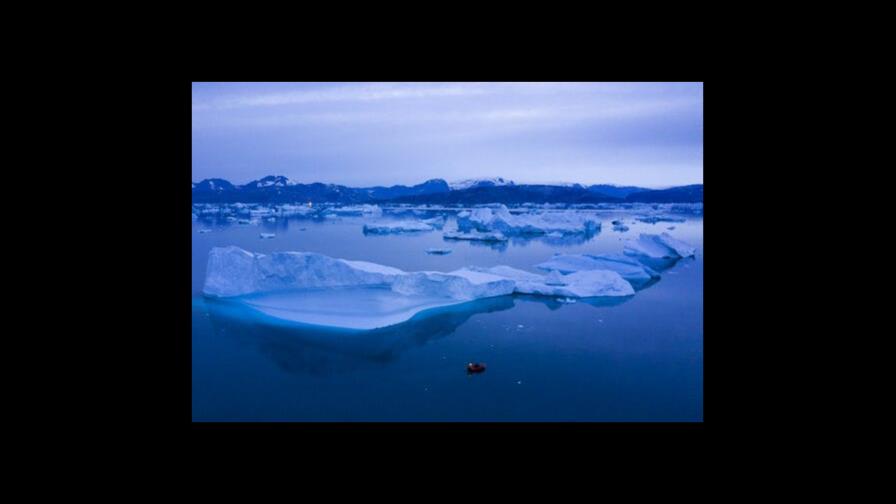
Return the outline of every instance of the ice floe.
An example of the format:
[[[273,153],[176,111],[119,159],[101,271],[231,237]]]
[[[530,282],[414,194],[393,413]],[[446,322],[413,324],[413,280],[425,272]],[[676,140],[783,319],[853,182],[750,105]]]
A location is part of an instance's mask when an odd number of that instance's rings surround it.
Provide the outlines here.
[[[497,242],[505,242],[509,239],[500,232],[480,232],[476,231],[462,232],[449,232],[443,232],[443,238],[451,240],[467,240],[474,241]]]
[[[373,234],[388,234],[397,233],[418,232],[431,231],[435,229],[433,225],[422,221],[404,220],[406,221],[398,221],[374,223],[368,223],[363,226],[363,232]]]
[[[263,239],[271,239],[275,237],[277,235],[273,233],[260,233],[260,238]]]
[[[472,267],[473,271],[478,271],[513,280],[515,284],[513,293],[572,298],[613,296],[627,296],[635,293],[632,285],[615,272],[608,270],[588,270],[580,271],[567,275],[561,275],[555,272],[549,275],[541,275],[506,266],[498,266],[489,268]]]
[[[676,258],[694,256],[697,249],[684,242],[676,239],[664,231],[661,235],[641,233],[638,240],[629,240],[624,247],[624,253],[628,255],[643,256],[654,258]]]
[[[437,248],[430,248],[426,249],[426,254],[437,255],[446,255],[451,253],[452,251],[451,249]]]
[[[240,298],[247,305],[269,316],[300,323],[359,329],[370,329],[403,322],[421,311],[478,299],[507,295],[512,293],[571,298],[614,296],[628,296],[634,294],[633,286],[613,270],[587,270],[565,275],[555,271],[547,275],[532,273],[507,266],[462,268],[448,273],[433,271],[406,272],[396,268],[363,261],[344,260],[307,252],[278,252],[271,254],[253,253],[234,246],[212,248],[209,255],[203,292],[206,296],[220,298]],[[380,314],[371,313],[361,319],[342,321],[338,303],[324,313],[309,312],[306,305],[309,292],[346,290],[346,299],[364,298],[363,302],[379,307]]]
[[[661,222],[677,222],[681,223],[686,221],[686,219],[666,216],[659,216],[653,215],[651,216],[642,216],[636,217],[636,220],[647,223],[654,224]]]
[[[457,217],[457,224],[460,231],[500,232],[506,235],[543,234],[554,233],[568,234],[577,233],[594,233],[600,229],[600,222],[592,215],[569,211],[536,213],[512,214],[505,205],[499,205],[495,208],[475,208],[469,211],[459,213]]]
[[[642,264],[636,260],[619,254],[600,254],[596,255],[586,254],[557,254],[549,260],[536,265],[536,268],[548,271],[557,271],[565,274],[588,270],[607,270],[614,271],[637,288],[661,276],[655,270]]]

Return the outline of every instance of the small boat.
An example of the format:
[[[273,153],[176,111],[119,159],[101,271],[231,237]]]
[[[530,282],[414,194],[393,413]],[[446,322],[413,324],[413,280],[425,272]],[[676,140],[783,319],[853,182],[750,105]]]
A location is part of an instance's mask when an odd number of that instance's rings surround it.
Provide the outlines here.
[[[471,363],[473,362],[467,364],[467,372],[472,374],[473,373],[480,373],[485,371],[486,367],[484,363]]]

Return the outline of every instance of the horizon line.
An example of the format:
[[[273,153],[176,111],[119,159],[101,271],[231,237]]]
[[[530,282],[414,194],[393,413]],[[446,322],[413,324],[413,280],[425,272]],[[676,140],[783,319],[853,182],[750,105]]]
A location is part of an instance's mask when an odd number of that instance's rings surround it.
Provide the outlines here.
[[[439,177],[427,179],[421,182],[413,184],[394,183],[390,185],[380,184],[365,186],[355,186],[344,184],[323,182],[321,181],[303,182],[297,181],[285,175],[275,175],[266,175],[257,179],[253,179],[241,184],[234,183],[227,179],[222,177],[209,177],[202,179],[198,182],[191,181],[192,184],[197,184],[203,181],[213,179],[224,180],[237,187],[244,186],[248,183],[268,177],[284,177],[291,182],[298,184],[308,185],[317,183],[355,188],[405,186],[407,187],[417,185],[434,180],[441,180],[450,185],[455,182],[460,182],[470,180],[488,180],[500,178],[506,181],[511,182],[515,185],[544,185],[548,186],[579,185],[586,187],[594,185],[605,185],[617,187],[635,187],[656,190],[660,190],[693,185],[703,185],[703,182],[694,182],[674,185],[662,186],[655,186],[627,184],[622,184],[607,182],[590,183],[572,182],[518,182],[502,176],[462,179],[451,182],[444,178]]]

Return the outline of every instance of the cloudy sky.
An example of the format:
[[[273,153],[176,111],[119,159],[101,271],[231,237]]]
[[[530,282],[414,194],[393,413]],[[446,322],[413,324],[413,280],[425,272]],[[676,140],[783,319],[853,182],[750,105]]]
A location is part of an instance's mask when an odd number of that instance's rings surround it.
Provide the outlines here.
[[[356,186],[416,184],[431,178],[454,180],[500,176],[521,183],[570,182],[665,187],[703,182],[703,83],[194,83],[192,91],[192,161],[193,181],[216,177],[240,184],[268,175],[284,175],[300,183],[321,182]]]

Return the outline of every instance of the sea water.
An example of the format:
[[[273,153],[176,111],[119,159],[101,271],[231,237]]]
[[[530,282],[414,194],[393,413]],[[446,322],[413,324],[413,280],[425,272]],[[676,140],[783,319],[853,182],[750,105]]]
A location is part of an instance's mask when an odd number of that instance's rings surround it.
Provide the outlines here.
[[[688,215],[685,222],[642,223],[625,213],[597,212],[603,226],[597,235],[574,238],[514,238],[503,244],[443,240],[441,231],[384,235],[364,234],[362,225],[372,217],[292,218],[246,225],[219,219],[193,221],[192,232],[192,414],[194,421],[703,421],[703,218]],[[245,306],[201,296],[208,254],[211,247],[235,245],[254,252],[308,251],[346,259],[378,263],[410,271],[449,271],[466,266],[506,265],[538,273],[534,266],[557,253],[622,253],[624,240],[646,233],[666,233],[697,247],[697,256],[662,265],[661,279],[629,297],[569,301],[529,296],[502,296],[434,310],[400,325],[364,332],[298,326],[254,316]],[[363,311],[367,306],[351,304],[351,297],[324,293],[308,299],[307,310],[320,310],[322,318],[341,309]],[[486,372],[469,376],[466,363],[485,362]],[[613,231],[610,221],[621,218],[630,229],[624,232]],[[449,255],[426,254],[428,248],[451,248]],[[454,220],[450,213],[444,230],[454,230]],[[273,238],[261,239],[260,233],[275,233]]]

